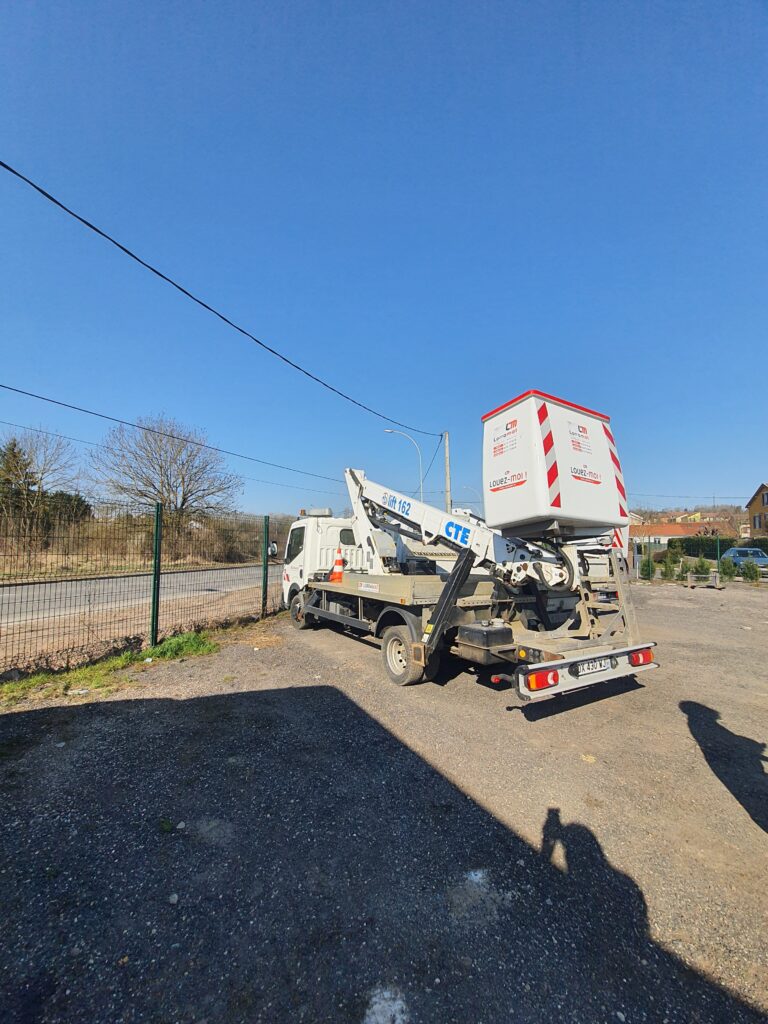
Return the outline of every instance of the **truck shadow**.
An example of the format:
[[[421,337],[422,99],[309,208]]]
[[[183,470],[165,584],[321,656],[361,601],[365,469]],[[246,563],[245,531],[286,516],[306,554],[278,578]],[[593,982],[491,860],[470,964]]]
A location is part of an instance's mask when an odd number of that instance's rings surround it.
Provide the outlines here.
[[[4,817],[0,838],[3,939],[0,956],[5,1024],[113,1020],[240,1022],[484,1021],[489,1024],[611,1019],[759,1022],[761,1015],[662,948],[650,938],[646,902],[637,884],[608,861],[595,834],[582,822],[563,822],[556,807],[547,813],[539,849],[503,825],[332,686],[301,686],[181,700],[141,699],[20,712],[0,717],[0,783]]]
[[[507,706],[505,710],[521,713],[527,721],[534,722],[644,688],[635,676],[628,676],[571,693],[562,694],[550,699],[528,704],[519,703]],[[439,668],[434,678],[414,685],[443,687],[462,676],[466,676],[476,684],[501,694],[508,691],[515,693],[515,685],[511,682],[492,683],[492,677],[499,672],[513,672],[513,666],[500,663],[490,666],[474,665],[461,658],[444,653],[440,659]],[[380,658],[381,646],[379,640],[333,623],[328,623],[325,630],[334,630],[344,635],[345,641],[352,641],[372,651]]]
[[[719,712],[705,705],[692,701],[682,701],[679,706],[687,718],[689,728],[712,772],[729,791],[751,818],[763,831],[768,832],[768,778],[764,766],[768,764],[768,745],[764,742],[734,733],[721,724]]]
[[[585,707],[644,688],[635,676],[627,676],[570,693],[564,693],[552,698],[535,703],[512,705],[507,710],[520,712],[528,722],[535,722]]]

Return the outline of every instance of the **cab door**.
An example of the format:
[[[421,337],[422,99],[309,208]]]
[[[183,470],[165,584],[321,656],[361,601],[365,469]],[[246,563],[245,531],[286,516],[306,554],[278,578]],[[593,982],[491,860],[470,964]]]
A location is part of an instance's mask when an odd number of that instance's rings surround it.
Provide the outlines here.
[[[286,605],[288,604],[291,591],[302,590],[305,584],[304,556],[306,533],[306,528],[304,524],[297,524],[292,527],[287,540],[283,579],[283,594]]]

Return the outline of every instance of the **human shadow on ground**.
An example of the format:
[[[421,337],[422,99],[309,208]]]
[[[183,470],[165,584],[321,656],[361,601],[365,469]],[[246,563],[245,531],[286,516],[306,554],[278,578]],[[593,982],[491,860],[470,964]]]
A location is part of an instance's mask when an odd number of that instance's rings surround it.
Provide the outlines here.
[[[135,699],[21,712],[0,717],[1,909],[0,980],[4,1024],[185,1021],[212,1024],[267,1022],[386,1022],[484,1024],[627,1021],[758,1022],[761,1015],[662,948],[650,938],[646,903],[638,885],[608,861],[594,833],[583,823],[562,821],[556,807],[549,810],[539,850],[506,827],[332,686],[300,686],[181,700]]]
[[[732,732],[720,723],[720,713],[705,705],[692,701],[682,701],[679,706],[687,718],[689,728],[711,770],[761,829],[768,832],[768,777],[763,766],[768,764],[766,743]]]

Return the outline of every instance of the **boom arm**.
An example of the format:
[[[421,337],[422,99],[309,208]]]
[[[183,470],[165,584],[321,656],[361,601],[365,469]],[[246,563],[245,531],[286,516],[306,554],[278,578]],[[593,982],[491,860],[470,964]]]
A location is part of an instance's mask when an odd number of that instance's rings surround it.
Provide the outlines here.
[[[511,586],[518,586],[530,579],[551,588],[574,589],[576,574],[566,554],[557,555],[517,538],[505,538],[479,521],[447,513],[367,479],[363,470],[346,469],[345,477],[356,519],[362,530],[372,536],[379,529],[389,530],[420,539],[424,544],[443,544],[459,552],[472,551],[472,563],[487,569],[491,574]]]

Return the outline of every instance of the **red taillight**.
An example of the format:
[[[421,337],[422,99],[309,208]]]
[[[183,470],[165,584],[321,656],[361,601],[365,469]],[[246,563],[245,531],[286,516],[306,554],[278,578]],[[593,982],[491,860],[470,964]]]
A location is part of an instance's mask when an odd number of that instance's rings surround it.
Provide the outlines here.
[[[653,661],[653,651],[650,649],[642,649],[644,650],[634,651],[629,654],[629,660],[631,665],[636,667],[648,664]]]
[[[526,678],[527,687],[531,690],[539,690],[555,686],[559,683],[559,673],[556,669],[549,671],[538,671],[528,674]]]

